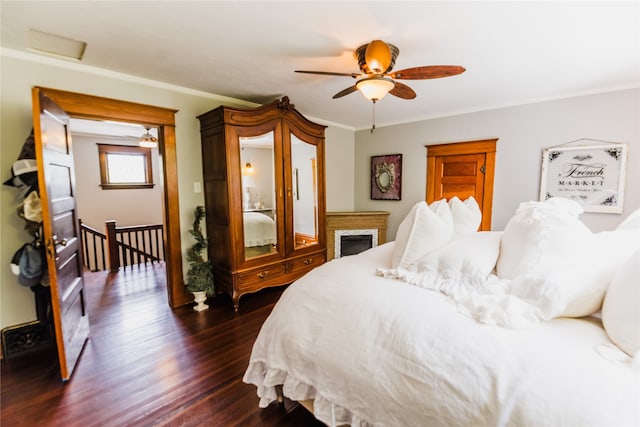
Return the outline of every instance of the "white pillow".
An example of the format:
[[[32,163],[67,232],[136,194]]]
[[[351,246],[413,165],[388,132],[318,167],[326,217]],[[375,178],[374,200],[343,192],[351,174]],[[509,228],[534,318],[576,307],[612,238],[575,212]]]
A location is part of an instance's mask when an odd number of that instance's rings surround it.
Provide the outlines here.
[[[477,232],[461,236],[452,240],[444,246],[428,254],[418,264],[416,269],[420,272],[426,272],[438,276],[440,281],[451,282],[457,286],[479,288],[485,286],[487,277],[494,271],[499,254],[500,241],[502,234],[501,230],[492,232]],[[448,287],[447,283],[441,283],[441,287]]]
[[[633,357],[640,349],[640,250],[636,250],[634,254],[624,263],[616,273],[607,290],[602,309],[602,317],[603,325],[612,342]]]
[[[640,229],[640,208],[630,214],[628,217],[617,226],[616,230],[627,229]]]
[[[475,233],[478,229],[482,219],[482,213],[478,204],[473,196],[468,197],[463,203],[456,195],[448,201],[453,219],[454,229],[454,237],[472,233]]]
[[[497,264],[497,274],[500,278],[511,279],[521,275],[540,275],[576,261],[592,234],[590,230],[577,218],[582,211],[582,207],[577,203],[566,199],[552,198],[541,202],[524,202],[520,204],[515,214],[506,225],[502,238],[499,258]]]
[[[500,278],[511,280],[509,293],[539,308],[543,319],[558,317],[579,317],[591,314],[600,308],[608,285],[617,266],[631,255],[637,246],[637,232],[633,230],[593,233],[577,218],[582,208],[574,202],[567,200],[550,199],[544,202],[529,202],[521,204],[515,215],[508,223],[502,237],[500,255],[497,264],[497,273]]]
[[[416,204],[402,222],[399,227],[396,236],[392,258],[392,268],[401,268],[409,270],[415,270],[415,264],[424,256],[447,243],[451,239],[453,231],[453,221],[447,201],[443,200],[435,201],[429,205],[423,201]]]
[[[455,238],[442,247],[431,252],[418,261],[412,270],[400,268],[394,269],[377,268],[377,274],[389,278],[397,279],[431,290],[440,291],[450,296],[467,294],[471,290],[483,290],[487,285],[487,278],[493,271],[499,254],[500,238],[503,232],[498,231],[494,232],[478,232]]]
[[[580,252],[580,257],[574,257],[561,266],[556,266],[547,272],[521,275],[512,280],[510,284],[510,294],[528,302],[540,309],[542,319],[547,320],[557,317],[580,317],[589,315],[599,310],[612,277],[619,268],[638,247],[637,232],[629,230],[594,233]]]

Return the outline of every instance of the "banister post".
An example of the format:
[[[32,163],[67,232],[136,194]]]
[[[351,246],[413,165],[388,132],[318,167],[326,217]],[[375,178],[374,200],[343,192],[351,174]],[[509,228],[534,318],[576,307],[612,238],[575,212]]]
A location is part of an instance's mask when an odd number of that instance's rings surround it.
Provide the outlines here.
[[[83,267],[89,268],[88,254],[86,238],[86,233],[83,228],[82,224],[82,219],[78,218],[78,231],[81,250],[83,262]]]
[[[108,249],[110,270],[111,272],[115,272],[119,271],[120,265],[119,259],[118,246],[116,240],[116,220],[109,220],[105,222],[106,232],[106,236]]]

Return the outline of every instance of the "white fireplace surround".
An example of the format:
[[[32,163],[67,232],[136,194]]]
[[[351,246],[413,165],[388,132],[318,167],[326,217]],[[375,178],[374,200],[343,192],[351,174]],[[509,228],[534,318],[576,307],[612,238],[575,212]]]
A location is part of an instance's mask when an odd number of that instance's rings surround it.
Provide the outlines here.
[[[341,258],[341,236],[372,236],[372,247],[378,246],[378,229],[346,229],[344,230],[335,230],[334,234],[335,238],[335,243],[334,258]]]

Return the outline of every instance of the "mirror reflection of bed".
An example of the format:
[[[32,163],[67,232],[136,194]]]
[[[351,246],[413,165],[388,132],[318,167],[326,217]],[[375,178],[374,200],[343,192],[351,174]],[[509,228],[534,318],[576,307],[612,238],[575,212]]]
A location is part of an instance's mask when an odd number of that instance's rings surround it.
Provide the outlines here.
[[[271,254],[277,252],[277,220],[276,215],[274,158],[273,131],[254,137],[240,137],[242,176],[243,204],[243,227],[245,254],[245,259]]]
[[[245,251],[245,256],[248,258],[268,254],[273,250],[277,240],[277,231],[276,224],[273,218],[273,214],[271,210],[262,210],[260,211],[244,211],[243,215],[244,227]]]

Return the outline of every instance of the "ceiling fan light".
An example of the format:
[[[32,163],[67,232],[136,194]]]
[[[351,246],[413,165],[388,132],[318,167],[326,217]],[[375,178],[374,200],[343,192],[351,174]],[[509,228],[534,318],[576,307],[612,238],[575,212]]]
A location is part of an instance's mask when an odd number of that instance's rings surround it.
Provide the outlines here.
[[[385,72],[391,64],[392,56],[391,50],[387,44],[380,40],[375,40],[368,44],[365,53],[365,60],[368,67],[371,72],[377,74],[381,74]]]
[[[157,147],[157,145],[158,139],[152,135],[149,131],[150,131],[150,127],[149,126],[145,126],[146,132],[140,138],[138,142],[141,147],[153,148]]]
[[[375,102],[382,99],[387,93],[393,89],[395,85],[391,79],[380,77],[374,77],[361,80],[356,83],[357,88],[365,97],[367,99]]]

